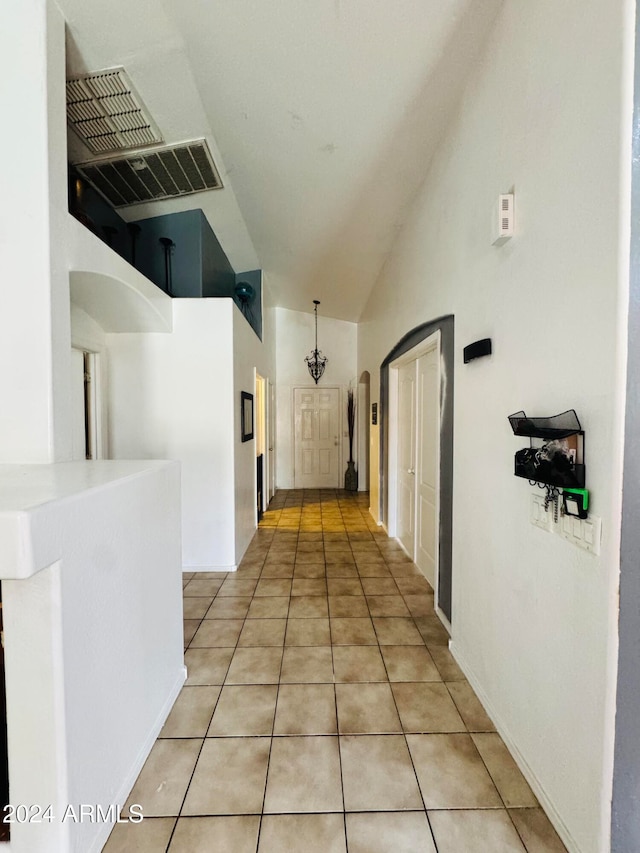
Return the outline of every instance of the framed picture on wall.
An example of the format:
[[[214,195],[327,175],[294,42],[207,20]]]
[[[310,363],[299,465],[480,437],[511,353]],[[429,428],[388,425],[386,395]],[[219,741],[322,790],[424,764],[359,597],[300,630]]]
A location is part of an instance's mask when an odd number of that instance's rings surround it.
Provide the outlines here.
[[[254,398],[252,394],[243,391],[241,394],[241,441],[244,442],[254,439],[253,420],[253,416]]]

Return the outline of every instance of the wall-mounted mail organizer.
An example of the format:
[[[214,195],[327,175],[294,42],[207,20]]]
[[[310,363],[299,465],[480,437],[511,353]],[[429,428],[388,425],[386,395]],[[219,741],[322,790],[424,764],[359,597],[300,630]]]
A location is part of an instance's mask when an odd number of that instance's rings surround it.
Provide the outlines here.
[[[530,446],[517,451],[515,455],[515,475],[526,479],[533,483],[567,489],[585,489],[584,434],[574,409],[549,417],[527,417],[524,410],[508,416],[514,435],[530,438]]]

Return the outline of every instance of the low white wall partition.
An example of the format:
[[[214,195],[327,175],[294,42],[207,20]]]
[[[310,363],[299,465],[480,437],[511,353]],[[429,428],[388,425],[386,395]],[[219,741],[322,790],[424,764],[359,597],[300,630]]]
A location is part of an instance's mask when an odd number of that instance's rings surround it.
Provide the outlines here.
[[[0,572],[3,594],[10,792],[11,805],[52,807],[42,822],[12,823],[10,853],[60,853],[102,850],[118,807],[122,806],[184,681],[181,590],[180,471],[178,463],[153,461],[105,461],[0,466]],[[78,819],[82,805],[107,813],[112,805],[110,819]]]

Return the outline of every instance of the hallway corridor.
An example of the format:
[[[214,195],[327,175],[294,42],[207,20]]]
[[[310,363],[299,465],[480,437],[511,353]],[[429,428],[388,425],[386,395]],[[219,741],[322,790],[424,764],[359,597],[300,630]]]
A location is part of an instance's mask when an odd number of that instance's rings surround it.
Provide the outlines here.
[[[368,512],[368,495],[329,490],[279,491],[269,507],[237,573],[184,575],[185,659],[189,677],[137,781],[128,803],[142,805],[143,822],[115,826],[105,853],[341,853],[558,853],[565,850],[449,651],[447,634],[433,611],[433,592],[405,553],[374,524]]]

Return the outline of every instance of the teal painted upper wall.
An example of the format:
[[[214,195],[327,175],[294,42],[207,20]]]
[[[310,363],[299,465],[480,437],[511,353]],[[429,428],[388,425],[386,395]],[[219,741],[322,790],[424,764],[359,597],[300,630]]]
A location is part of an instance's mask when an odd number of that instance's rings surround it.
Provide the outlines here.
[[[194,210],[176,214],[165,215],[135,222],[141,229],[137,239],[136,266],[145,276],[171,295],[177,297],[202,297],[202,240],[201,211]],[[169,238],[173,243],[170,252],[170,281],[167,282],[164,247],[160,242],[161,238]]]
[[[262,339],[262,277],[260,269],[236,274],[202,210],[198,209],[152,217],[128,223],[70,166],[69,173],[69,210],[75,217],[161,289],[176,298],[223,297],[232,298],[260,339]],[[240,282],[248,282],[254,290],[254,296],[248,304],[237,297],[236,286]],[[163,238],[171,240],[169,269],[167,267]],[[131,231],[136,225],[140,229],[134,237]]]

